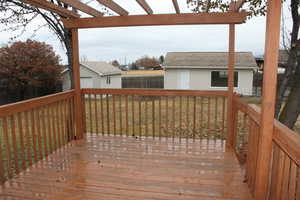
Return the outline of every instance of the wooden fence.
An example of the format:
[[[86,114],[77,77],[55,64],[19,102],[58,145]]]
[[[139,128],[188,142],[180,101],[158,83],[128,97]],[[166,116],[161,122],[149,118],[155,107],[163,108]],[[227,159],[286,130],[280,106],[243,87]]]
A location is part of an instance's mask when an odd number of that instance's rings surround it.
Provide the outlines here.
[[[268,200],[285,199],[300,199],[300,167],[299,169],[300,161],[300,136],[296,133],[285,126],[278,121],[274,119],[274,129],[273,136],[272,157],[270,165],[271,166],[268,179],[269,179],[268,196]],[[253,195],[255,190],[257,170],[258,152],[260,137],[260,108],[254,105],[249,105],[242,103],[239,97],[235,96],[234,100],[235,110],[235,115],[234,119],[237,126],[238,127],[240,123],[240,128],[236,128],[236,153],[241,156],[245,155],[245,164],[246,180]]]
[[[113,134],[139,136],[193,138],[220,139],[225,139],[227,123],[226,122],[227,92],[221,91],[204,91],[182,90],[161,90],[127,89],[83,89],[82,92],[84,100],[86,132],[91,133]]]
[[[0,160],[0,181],[3,182],[24,170],[40,160],[45,158],[55,150],[63,146],[73,139],[75,134],[74,125],[73,100],[74,94],[73,90],[68,92],[61,93],[33,99],[3,106],[0,106],[0,145],[1,149]]]
[[[150,76],[148,77],[122,77],[122,88],[159,88],[163,89],[164,87],[164,76]]]

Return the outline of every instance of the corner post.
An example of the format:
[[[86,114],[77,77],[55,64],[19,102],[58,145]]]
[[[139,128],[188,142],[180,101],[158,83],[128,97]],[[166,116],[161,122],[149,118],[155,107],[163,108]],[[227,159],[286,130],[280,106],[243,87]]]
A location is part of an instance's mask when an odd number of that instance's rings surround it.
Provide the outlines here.
[[[72,37],[72,43],[71,41],[72,48],[72,65],[74,86],[75,94],[75,104],[74,108],[75,116],[76,134],[78,140],[83,138],[83,130],[82,111],[83,111],[82,106],[81,94],[80,79],[80,73],[79,54],[78,34],[78,29],[71,29]]]
[[[272,151],[273,125],[274,126],[275,99],[276,95],[277,75],[278,61],[278,52],[280,36],[280,29],[281,7],[281,0],[268,0],[267,3],[266,35],[265,44],[265,61],[263,77],[263,86],[262,103],[262,107],[260,134],[258,152],[257,168],[255,188],[255,199],[260,200],[265,200],[268,195],[269,173]]]
[[[227,126],[227,142],[226,140],[227,147],[233,148],[235,138],[234,137],[234,126],[235,122],[233,121],[234,117],[233,101],[234,89],[234,74],[235,54],[235,24],[229,24],[229,43],[228,62],[228,97]]]

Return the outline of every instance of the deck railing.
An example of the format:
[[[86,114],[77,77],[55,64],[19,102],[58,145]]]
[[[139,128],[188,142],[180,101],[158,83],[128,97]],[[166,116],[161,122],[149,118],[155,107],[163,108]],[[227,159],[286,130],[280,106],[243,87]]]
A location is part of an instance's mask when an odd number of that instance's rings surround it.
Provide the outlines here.
[[[277,199],[300,199],[300,167],[299,169],[300,161],[300,136],[276,120],[274,120],[273,144],[272,149],[272,157],[270,165],[271,167],[269,173],[268,199],[272,200]],[[236,152],[245,162],[245,178],[253,195],[255,193],[256,175],[257,169],[258,151],[260,139],[260,108],[254,105],[248,105],[241,102],[239,96],[235,96],[234,100],[235,118],[235,125],[241,127],[235,129],[236,142],[235,145]]]
[[[0,145],[1,149],[0,160],[0,181],[3,182],[26,169],[36,162],[46,157],[54,151],[74,139],[74,113],[73,104],[74,92],[72,91],[42,97],[3,106],[0,106]]]
[[[227,92],[221,91],[204,91],[182,90],[138,89],[82,89],[82,95],[85,111],[84,115],[86,130],[87,133],[94,133],[111,134],[152,137],[170,137],[202,139],[225,139],[227,123],[226,115],[227,103]]]

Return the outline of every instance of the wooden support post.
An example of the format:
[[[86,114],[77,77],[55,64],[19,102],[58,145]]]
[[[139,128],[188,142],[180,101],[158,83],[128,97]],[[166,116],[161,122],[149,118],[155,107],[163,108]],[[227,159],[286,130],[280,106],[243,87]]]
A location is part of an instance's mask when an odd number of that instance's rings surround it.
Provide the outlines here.
[[[75,116],[76,134],[76,138],[78,139],[82,139],[83,137],[83,127],[82,110],[83,112],[81,98],[80,77],[80,73],[79,54],[78,33],[78,29],[71,29],[72,35],[72,63],[73,77],[75,93],[75,104],[74,108]]]
[[[280,28],[281,6],[281,0],[268,0],[267,5],[266,33],[265,48],[265,60],[263,78],[262,112],[261,116],[260,139],[258,151],[258,156],[256,177],[255,190],[255,199],[260,200],[264,200],[267,198],[267,194],[269,175],[269,169],[271,160],[272,146],[273,130],[274,118],[275,102],[276,92],[277,78],[278,56],[278,52],[280,36]]]
[[[235,24],[229,24],[229,43],[228,62],[228,102],[227,121],[228,125],[227,138],[227,147],[232,147],[233,149],[234,139],[235,141],[234,134],[234,124],[235,124],[233,120],[234,118],[233,100],[234,90],[234,74],[235,54]]]

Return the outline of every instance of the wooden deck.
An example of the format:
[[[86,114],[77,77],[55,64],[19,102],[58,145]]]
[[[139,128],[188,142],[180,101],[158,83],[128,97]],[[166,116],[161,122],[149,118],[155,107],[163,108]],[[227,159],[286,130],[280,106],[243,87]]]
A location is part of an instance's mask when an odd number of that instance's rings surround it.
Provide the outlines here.
[[[190,200],[194,199],[201,200],[232,200],[236,199],[245,200],[251,199],[246,183],[242,183],[244,179],[241,169],[233,152],[225,150],[225,144],[219,141],[201,141],[184,140],[160,139],[113,136],[87,135],[86,139],[79,141],[75,141],[35,165],[8,182],[1,188],[0,199],[51,199],[56,200],[103,199],[107,200],[122,199],[126,200],[141,199],[173,200],[178,199]]]

